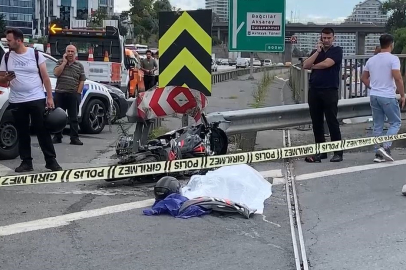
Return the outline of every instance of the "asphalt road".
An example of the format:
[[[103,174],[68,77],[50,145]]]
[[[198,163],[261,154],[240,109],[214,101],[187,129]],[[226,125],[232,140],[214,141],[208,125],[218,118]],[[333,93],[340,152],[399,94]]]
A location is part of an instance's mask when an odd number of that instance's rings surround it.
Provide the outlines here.
[[[178,219],[167,216],[144,216],[142,210],[152,205],[152,184],[132,184],[127,181],[121,181],[113,184],[103,181],[0,188],[0,253],[1,269],[156,269],[270,269],[286,270],[295,268],[284,182],[285,173],[282,162],[262,163],[254,166],[268,180],[274,184],[272,188],[273,194],[265,203],[264,214],[247,219],[239,215],[224,215],[212,214],[198,218]],[[346,153],[344,162],[338,164],[325,161],[319,164],[307,164],[301,159],[295,160],[293,172],[297,179],[305,243],[312,269],[405,269],[404,251],[406,246],[405,207],[406,197],[401,195],[402,185],[406,183],[403,167],[406,163],[403,144],[397,144],[394,151],[395,163],[373,164],[370,149],[363,149]],[[82,136],[83,146],[72,146],[66,141],[56,146],[59,162],[66,168],[106,165],[112,162],[113,146],[118,134],[114,126],[111,133],[107,131],[95,136]],[[224,97],[235,95],[239,98],[221,99],[217,96],[212,98],[213,109],[248,106],[255,82],[242,79],[217,85],[219,93]],[[259,136],[257,148],[282,147],[282,131],[272,131]],[[280,94],[286,89],[276,82],[266,103],[272,105],[289,102],[288,96]],[[309,131],[292,130],[293,145],[311,143]],[[344,137],[364,136],[367,125],[344,126]],[[44,161],[33,136],[34,163],[38,172],[43,170]],[[18,164],[18,160],[0,162],[2,174],[9,173]]]

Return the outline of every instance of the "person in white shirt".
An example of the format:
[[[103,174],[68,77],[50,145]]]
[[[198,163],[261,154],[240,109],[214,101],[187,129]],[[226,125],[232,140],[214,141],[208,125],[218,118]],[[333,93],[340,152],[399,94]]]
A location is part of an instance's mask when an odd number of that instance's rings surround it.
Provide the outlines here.
[[[54,108],[51,83],[46,68],[45,57],[40,53],[38,53],[38,64],[37,62],[34,49],[25,47],[23,40],[24,38],[22,31],[18,29],[7,29],[6,34],[10,52],[6,67],[5,56],[1,59],[0,72],[0,83],[9,83],[10,91],[9,101],[11,111],[15,120],[15,123],[19,138],[19,153],[22,161],[20,166],[15,169],[16,172],[27,172],[33,170],[31,151],[30,124],[30,119],[36,131],[39,144],[44,155],[46,163],[45,167],[53,171],[58,171],[62,169],[56,160],[56,155],[51,136],[49,132],[44,126],[44,119],[45,107]],[[46,97],[44,91],[44,85],[47,92]]]
[[[383,132],[385,116],[390,124],[386,135],[396,135],[401,127],[401,114],[398,100],[396,98],[396,90],[401,96],[400,101],[402,109],[405,105],[405,97],[403,81],[400,69],[400,62],[399,58],[391,53],[394,45],[394,37],[388,34],[383,34],[380,38],[380,52],[369,59],[366,64],[362,75],[361,80],[366,86],[370,88],[370,105],[372,110],[373,126],[373,136],[382,136]],[[374,162],[393,161],[390,149],[392,142],[386,142],[381,146],[375,145],[375,157]]]

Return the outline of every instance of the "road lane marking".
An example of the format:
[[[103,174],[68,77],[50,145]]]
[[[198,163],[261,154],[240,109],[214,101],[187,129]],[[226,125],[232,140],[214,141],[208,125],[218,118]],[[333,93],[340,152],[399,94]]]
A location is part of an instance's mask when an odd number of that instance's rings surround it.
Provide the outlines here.
[[[47,218],[3,226],[0,227],[0,236],[5,236],[34,231],[46,229],[59,227],[69,225],[70,222],[84,219],[117,213],[128,211],[136,209],[150,207],[154,203],[155,199],[148,199],[146,200],[112,206],[91,210],[89,210]]]
[[[84,219],[106,215],[128,211],[136,209],[150,207],[154,203],[155,199],[146,200],[112,206],[101,208],[99,209],[89,210],[47,218],[25,222],[8,225],[0,227],[0,236],[5,236],[28,232],[53,228],[69,225],[70,222]],[[282,177],[282,170],[269,170],[267,171],[260,172],[263,177]]]
[[[310,180],[311,179],[319,178],[338,175],[351,173],[377,169],[390,167],[395,166],[406,165],[406,159],[402,159],[404,160],[400,160],[392,162],[377,163],[364,165],[355,166],[337,169],[323,171],[312,173],[297,175],[296,177],[296,181]],[[286,183],[284,178],[273,178],[274,185],[282,184]]]
[[[283,177],[282,170],[280,169],[276,170],[261,171],[259,172],[264,178],[271,177],[276,178]]]

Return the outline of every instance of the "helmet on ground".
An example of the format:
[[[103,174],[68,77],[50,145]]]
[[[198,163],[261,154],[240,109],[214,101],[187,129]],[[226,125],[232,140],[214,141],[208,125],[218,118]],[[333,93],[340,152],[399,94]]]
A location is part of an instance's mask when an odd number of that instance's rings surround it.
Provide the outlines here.
[[[168,176],[165,176],[160,179],[156,184],[154,188],[154,193],[156,201],[157,200],[162,200],[166,198],[169,195],[174,193],[181,194],[181,185],[179,181],[176,178]]]
[[[66,126],[68,122],[68,117],[66,113],[63,109],[58,107],[59,108],[52,109],[48,109],[45,111],[44,118],[44,125],[47,130],[51,133],[58,133],[63,131],[63,130]]]

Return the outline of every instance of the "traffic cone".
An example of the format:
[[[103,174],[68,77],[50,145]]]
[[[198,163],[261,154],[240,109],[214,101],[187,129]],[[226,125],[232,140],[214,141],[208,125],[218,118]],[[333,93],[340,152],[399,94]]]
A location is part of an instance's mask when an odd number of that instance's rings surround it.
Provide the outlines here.
[[[89,49],[88,61],[94,61],[93,53],[93,49],[91,46]]]
[[[109,56],[107,51],[105,51],[104,58],[104,62],[109,62]]]
[[[46,53],[48,54],[52,54],[51,53],[50,43],[47,43]]]

